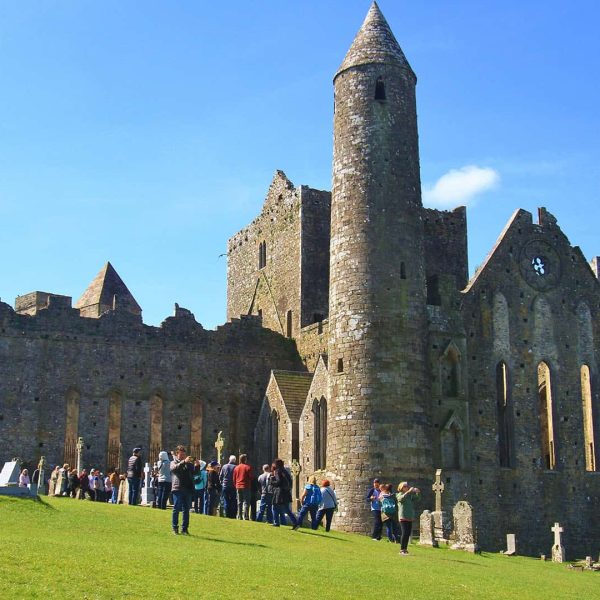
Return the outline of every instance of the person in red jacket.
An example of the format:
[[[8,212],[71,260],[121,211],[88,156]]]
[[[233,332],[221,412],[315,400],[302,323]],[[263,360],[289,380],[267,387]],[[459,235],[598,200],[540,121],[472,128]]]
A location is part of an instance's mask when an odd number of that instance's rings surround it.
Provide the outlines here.
[[[248,458],[246,454],[241,454],[239,458],[239,463],[235,468],[233,472],[233,480],[236,491],[238,512],[237,517],[240,520],[250,520],[249,511],[251,501],[252,487],[253,471],[251,466],[247,464]]]

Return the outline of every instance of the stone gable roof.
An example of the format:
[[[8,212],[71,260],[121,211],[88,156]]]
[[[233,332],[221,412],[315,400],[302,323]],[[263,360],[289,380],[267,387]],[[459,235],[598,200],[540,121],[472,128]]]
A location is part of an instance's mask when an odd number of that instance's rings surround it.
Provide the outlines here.
[[[276,382],[289,417],[293,421],[298,421],[305,403],[312,380],[313,374],[311,373],[279,370],[273,370],[272,375]]]
[[[124,307],[131,312],[140,314],[142,309],[137,302],[110,262],[107,262],[87,288],[74,306],[80,309],[90,306],[98,305],[112,308],[113,304],[113,299],[116,295],[117,301],[117,306]]]

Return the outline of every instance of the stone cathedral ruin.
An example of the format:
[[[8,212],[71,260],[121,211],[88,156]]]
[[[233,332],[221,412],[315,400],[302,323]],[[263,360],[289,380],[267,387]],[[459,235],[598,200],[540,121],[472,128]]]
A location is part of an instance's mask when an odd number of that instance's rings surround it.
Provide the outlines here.
[[[422,207],[414,73],[378,7],[374,3],[334,78],[334,147],[332,192],[294,186],[282,171],[276,172],[260,215],[228,242],[227,323],[213,331],[205,330],[188,310],[180,307],[158,327],[143,325],[140,306],[109,262],[74,306],[70,297],[36,291],[16,299],[15,308],[0,302],[0,455],[11,458],[16,452],[32,465],[43,454],[51,463],[73,462],[77,437],[86,441],[86,462],[107,468],[124,462],[132,446],[143,445],[146,460],[182,441],[204,458],[213,458],[216,433],[223,431],[227,452],[249,451],[255,466],[280,455],[288,464],[297,459],[304,478],[314,473],[333,480],[341,504],[334,525],[348,531],[364,531],[370,515],[362,496],[374,475],[395,483],[407,479],[429,491],[436,468],[443,468],[445,511],[463,499],[471,504],[480,547],[502,549],[507,532],[516,533],[523,553],[539,553],[547,548],[549,523],[565,523],[565,543],[581,556],[596,551],[600,533],[600,473],[598,469],[600,299],[599,260],[587,261],[578,247],[572,246],[552,215],[542,207],[535,219],[525,210],[516,210],[484,262],[472,278],[468,276],[466,210],[440,211]],[[431,491],[421,507],[433,509]]]

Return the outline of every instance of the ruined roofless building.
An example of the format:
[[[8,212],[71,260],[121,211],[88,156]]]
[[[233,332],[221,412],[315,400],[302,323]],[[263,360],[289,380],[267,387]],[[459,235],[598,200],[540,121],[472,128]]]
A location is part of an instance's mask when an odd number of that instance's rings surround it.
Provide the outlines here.
[[[572,246],[550,213],[541,207],[536,222],[528,211],[516,210],[481,267],[468,279],[466,210],[441,211],[422,208],[421,199],[414,74],[377,5],[373,5],[334,78],[335,109],[332,193],[294,185],[281,170],[276,172],[259,216],[228,241],[227,324],[207,332],[187,309],[179,308],[157,328],[143,325],[139,304],[110,264],[105,266],[72,309],[70,297],[38,291],[17,298],[14,309],[0,302],[0,456],[19,454],[32,465],[43,453],[51,463],[72,462],[76,437],[85,438],[85,464],[107,467],[123,462],[133,446],[143,445],[146,460],[182,441],[205,459],[213,459],[216,434],[223,430],[224,454],[248,451],[256,467],[278,456],[301,465],[300,483],[313,473],[332,480],[340,499],[334,526],[349,531],[366,532],[371,517],[363,496],[374,475],[395,484],[406,479],[424,488],[422,508],[432,509],[431,484],[436,468],[444,469],[443,509],[450,515],[457,500],[470,502],[481,548],[501,549],[507,532],[516,533],[522,553],[546,553],[549,524],[565,524],[564,545],[581,557],[595,552],[600,532],[600,475],[598,471],[598,355],[600,296],[597,257],[589,265],[578,247]]]

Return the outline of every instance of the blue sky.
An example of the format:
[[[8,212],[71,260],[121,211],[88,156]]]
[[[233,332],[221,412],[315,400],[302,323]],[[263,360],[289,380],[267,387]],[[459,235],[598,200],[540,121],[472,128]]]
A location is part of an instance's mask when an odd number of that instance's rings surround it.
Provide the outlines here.
[[[175,302],[192,310],[206,328],[225,321],[226,240],[258,214],[274,171],[281,168],[295,184],[330,189],[332,138],[332,78],[371,4],[366,0],[228,2],[178,1],[49,1],[23,2],[0,0],[0,253],[0,297],[12,305],[16,295],[40,290],[78,297],[106,261],[110,260],[143,308],[145,323],[158,324],[171,313]],[[419,79],[417,90],[423,184],[428,202],[459,204],[461,195],[468,203],[470,270],[481,263],[515,208],[534,211],[543,204],[554,214],[574,245],[579,245],[588,259],[600,252],[597,230],[600,147],[599,3],[591,0],[407,2],[381,0],[380,6]]]

